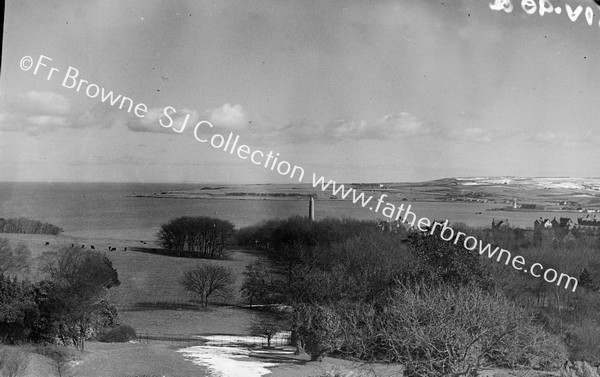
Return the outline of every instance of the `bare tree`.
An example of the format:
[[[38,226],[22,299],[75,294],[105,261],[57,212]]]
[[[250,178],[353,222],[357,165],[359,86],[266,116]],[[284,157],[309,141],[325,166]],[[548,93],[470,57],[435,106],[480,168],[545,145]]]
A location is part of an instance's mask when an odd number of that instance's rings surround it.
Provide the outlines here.
[[[282,316],[270,316],[268,317],[261,317],[255,318],[250,327],[251,334],[255,336],[259,336],[267,340],[267,347],[271,347],[271,341],[276,334],[289,328],[285,320]]]
[[[55,346],[54,350],[47,355],[50,359],[49,363],[54,369],[59,377],[65,377],[69,375],[70,364],[72,357],[66,348],[59,346]]]
[[[235,280],[232,270],[230,268],[214,264],[199,264],[190,270],[186,271],[180,281],[180,284],[187,290],[199,296],[203,307],[207,307],[209,297],[229,297],[232,292],[232,286]]]
[[[13,250],[13,272],[19,273],[23,275],[28,275],[31,271],[32,257],[32,253],[26,245],[22,244],[18,244]]]
[[[11,275],[20,274],[25,276],[29,274],[31,269],[31,258],[32,260],[31,252],[25,244],[19,244],[13,249],[10,245],[7,239],[0,239],[0,273],[7,275]]]

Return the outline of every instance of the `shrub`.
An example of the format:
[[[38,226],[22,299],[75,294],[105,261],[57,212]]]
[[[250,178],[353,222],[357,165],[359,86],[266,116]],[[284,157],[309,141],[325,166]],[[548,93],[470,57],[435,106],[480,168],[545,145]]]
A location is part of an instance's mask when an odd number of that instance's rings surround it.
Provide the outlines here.
[[[136,331],[130,326],[126,325],[121,325],[116,327],[101,335],[98,339],[100,342],[115,343],[122,343],[137,339]]]
[[[488,294],[475,287],[463,287],[456,289],[445,287],[432,288],[419,287],[397,291],[383,323],[385,331],[384,343],[398,350],[398,360],[407,366],[407,376],[433,376],[442,373],[454,373],[471,370],[476,370],[487,364],[511,368],[519,367],[551,369],[560,366],[561,361],[566,360],[566,349],[559,339],[547,333],[540,327],[534,324],[531,316],[499,294]]]
[[[306,318],[317,315],[317,319],[329,319],[317,322],[317,340],[324,341],[320,348],[328,352],[337,351],[365,361],[382,361],[401,364],[406,367],[405,376],[436,376],[452,373],[469,373],[489,365],[511,368],[526,368],[557,369],[567,357],[565,346],[559,338],[544,331],[542,327],[534,324],[532,317],[499,294],[489,294],[476,287],[468,286],[456,288],[444,286],[431,287],[419,286],[398,288],[390,297],[387,303],[375,303],[368,305],[358,303],[348,304],[337,303],[324,310],[302,314]],[[307,320],[304,326],[309,327],[314,324]]]
[[[302,337],[305,345],[305,349],[310,355],[312,361],[321,360],[323,356],[330,352],[337,351],[341,345],[341,341],[340,332],[342,324],[342,318],[333,306],[317,305],[299,305],[296,309],[298,332]]]
[[[571,359],[587,361],[596,365],[600,363],[600,328],[594,321],[587,321],[576,326],[570,326],[567,331],[567,341],[570,346],[570,351]]]

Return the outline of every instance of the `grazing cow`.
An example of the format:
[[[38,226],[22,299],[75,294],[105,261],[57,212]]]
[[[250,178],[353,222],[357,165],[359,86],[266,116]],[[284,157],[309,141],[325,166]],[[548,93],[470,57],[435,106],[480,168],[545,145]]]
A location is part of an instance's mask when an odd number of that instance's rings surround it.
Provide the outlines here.
[[[74,244],[72,242],[71,247],[74,247]]]
[[[116,251],[116,248],[111,248],[110,252],[111,251]]]
[[[91,249],[95,250],[93,249],[95,249],[94,245],[91,245]]]
[[[108,247],[109,252],[112,248],[111,246],[108,246]]]
[[[47,241],[46,240],[45,245],[48,245],[51,244]]]
[[[85,245],[81,245],[81,248],[85,248]]]
[[[124,247],[124,251],[127,251],[127,247]]]

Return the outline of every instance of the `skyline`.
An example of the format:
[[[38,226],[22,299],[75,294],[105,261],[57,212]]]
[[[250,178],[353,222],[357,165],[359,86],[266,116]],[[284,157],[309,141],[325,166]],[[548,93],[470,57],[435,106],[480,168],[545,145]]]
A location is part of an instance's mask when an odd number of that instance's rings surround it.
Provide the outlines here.
[[[272,150],[291,163],[339,182],[416,182],[455,177],[499,176],[554,177],[599,177],[591,162],[600,158],[600,138],[595,120],[600,118],[595,99],[600,97],[600,52],[600,9],[592,0],[550,1],[555,6],[592,7],[595,21],[589,27],[583,14],[574,23],[564,14],[527,15],[517,4],[511,14],[490,9],[489,1],[381,1],[365,4],[360,2],[190,1],[129,1],[121,3],[98,1],[12,1],[7,2],[0,84],[0,181],[61,181],[201,183],[298,183],[194,140],[193,125],[204,120],[215,126],[202,135],[235,133],[251,150]],[[80,78],[148,106],[142,118],[61,84],[69,66],[78,70]],[[46,80],[47,69],[36,74],[18,67],[23,56],[52,58],[48,64],[61,70]],[[160,126],[170,105],[176,112],[172,129]],[[189,123],[182,134],[173,131],[187,116]]]

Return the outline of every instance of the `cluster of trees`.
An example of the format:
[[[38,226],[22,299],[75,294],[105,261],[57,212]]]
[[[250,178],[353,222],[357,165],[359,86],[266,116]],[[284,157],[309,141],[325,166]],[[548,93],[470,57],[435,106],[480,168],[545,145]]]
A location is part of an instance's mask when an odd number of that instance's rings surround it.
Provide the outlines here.
[[[351,220],[326,220],[314,222],[296,216],[286,220],[272,221],[240,230],[239,243],[261,247],[267,251],[268,260],[248,266],[242,292],[252,303],[275,303],[291,305],[292,309],[290,319],[293,336],[315,360],[328,353],[338,353],[369,361],[399,362],[406,366],[406,376],[466,375],[485,366],[556,368],[568,357],[562,338],[544,329],[545,323],[510,298],[499,271],[488,266],[493,264],[467,249],[442,240],[439,236],[415,232],[405,235],[379,232],[374,223]]]
[[[319,221],[307,221],[307,219],[299,216],[295,216],[284,220],[271,220],[255,225],[240,229],[237,234],[238,243],[242,245],[254,246],[269,251],[274,251],[273,256],[276,257],[279,249],[295,244],[310,247],[318,245],[327,245],[360,234],[376,230],[377,226],[373,222],[367,221],[361,221],[354,219],[342,219],[340,220],[327,218]]]
[[[600,363],[600,320],[597,315],[600,308],[600,239],[596,237],[579,237],[567,244],[558,245],[550,239],[540,243],[534,242],[534,234],[530,231],[509,228],[500,230],[476,229],[464,230],[481,239],[519,254],[532,263],[536,262],[542,264],[546,270],[550,268],[578,279],[578,285],[575,292],[545,281],[508,268],[502,264],[487,262],[486,267],[496,284],[510,300],[534,314],[550,330],[563,338],[569,347],[570,357],[576,360],[586,360],[596,365]]]
[[[234,226],[231,222],[214,218],[201,216],[197,217],[182,217],[171,220],[170,222],[162,225],[160,230],[157,235],[159,244],[165,249],[179,256],[185,256],[201,258],[218,259],[223,258],[225,246],[227,241],[234,233]]]
[[[58,235],[64,230],[57,226],[43,222],[20,217],[21,218],[10,218],[8,219],[0,218],[0,233],[16,233],[39,234]]]
[[[95,336],[101,331],[116,326],[119,322],[116,308],[105,300],[107,290],[120,284],[117,273],[109,259],[99,252],[86,251],[76,248],[64,248],[59,250],[46,252],[40,258],[40,268],[46,275],[45,279],[35,282],[8,276],[9,271],[5,270],[0,275],[0,339],[3,343],[8,344],[25,341],[30,342],[54,343],[58,340],[65,345],[72,344],[80,350],[84,349],[85,340]]]

